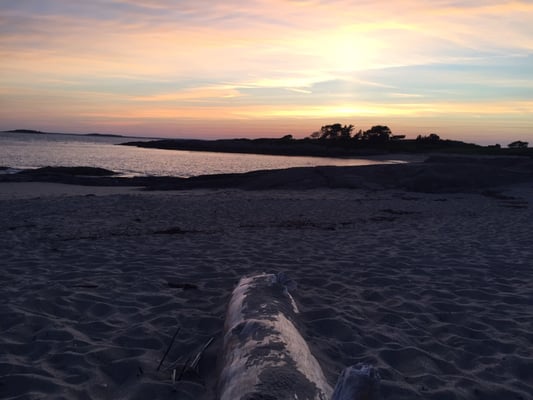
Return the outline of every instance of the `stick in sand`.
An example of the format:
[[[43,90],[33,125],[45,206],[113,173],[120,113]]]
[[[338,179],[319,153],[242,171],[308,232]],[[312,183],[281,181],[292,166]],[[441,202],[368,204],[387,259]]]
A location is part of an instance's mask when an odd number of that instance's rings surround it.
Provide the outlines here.
[[[198,353],[191,363],[190,367],[195,370],[197,369],[198,365],[203,354],[214,340],[214,337],[211,337],[204,345]]]
[[[168,347],[157,368],[157,371],[159,371],[161,367],[171,348],[179,332],[181,327],[178,327]]]
[[[194,358],[191,363],[190,361],[191,359],[190,355],[185,362],[177,379],[178,383],[182,378],[186,370],[192,370],[198,373],[197,368],[200,360],[203,354],[213,341],[215,337],[211,337],[204,345],[199,352]]]

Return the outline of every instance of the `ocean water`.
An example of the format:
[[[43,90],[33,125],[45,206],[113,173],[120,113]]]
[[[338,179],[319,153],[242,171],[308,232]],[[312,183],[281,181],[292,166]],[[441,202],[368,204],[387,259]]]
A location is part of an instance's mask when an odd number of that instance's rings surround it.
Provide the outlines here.
[[[350,165],[365,165],[398,162],[397,160],[369,159],[344,159],[313,157],[296,157],[242,154],[149,149],[117,145],[117,144],[140,139],[136,138],[49,134],[15,133],[4,132],[0,134],[0,166],[16,169],[35,168],[46,166],[85,166],[106,168],[127,176],[174,176],[187,177],[207,174],[228,173],[240,173],[256,170],[325,165],[345,166]]]

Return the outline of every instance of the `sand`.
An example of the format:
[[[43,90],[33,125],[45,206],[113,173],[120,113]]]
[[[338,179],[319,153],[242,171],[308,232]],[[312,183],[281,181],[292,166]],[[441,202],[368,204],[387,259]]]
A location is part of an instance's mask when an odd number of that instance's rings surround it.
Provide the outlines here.
[[[139,187],[112,187],[71,185],[59,183],[46,183],[46,184],[35,182],[2,182],[0,185],[0,200],[29,199],[35,199],[43,197],[58,197],[81,196],[105,196],[113,194],[124,194],[138,191]]]
[[[126,192],[108,193],[95,187],[58,192],[51,184],[32,183],[27,194],[13,195],[13,184],[0,183],[0,399],[214,399],[219,353],[226,309],[232,290],[241,276],[259,272],[285,272],[299,284],[293,295],[301,312],[302,332],[332,386],[343,367],[362,361],[377,366],[382,377],[383,399],[531,399],[533,391],[533,238],[531,234],[533,186],[529,183],[475,193],[414,193],[401,190],[326,189],[246,191],[231,189],[144,193],[130,188]],[[195,355],[210,338],[215,338],[201,358],[197,372],[182,369],[187,358]],[[179,326],[179,333],[160,371],[155,371]],[[177,369],[176,383],[171,382],[172,369]]]

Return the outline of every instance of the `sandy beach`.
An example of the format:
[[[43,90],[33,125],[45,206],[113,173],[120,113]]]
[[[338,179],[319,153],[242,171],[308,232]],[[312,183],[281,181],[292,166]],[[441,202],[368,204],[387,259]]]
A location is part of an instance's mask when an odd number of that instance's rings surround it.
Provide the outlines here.
[[[382,399],[532,399],[533,387],[533,290],[532,183],[524,183],[476,192],[424,193],[395,189],[353,189],[271,190],[209,189],[143,192],[133,188],[83,187],[32,182],[28,183],[0,183],[0,282],[0,399],[215,399],[221,338],[228,299],[240,277],[254,273],[283,271],[298,283],[293,295],[300,309],[302,333],[332,386],[343,367],[360,362],[370,363],[380,370]],[[213,338],[195,372],[182,366]],[[181,329],[160,370],[156,370],[177,329]]]

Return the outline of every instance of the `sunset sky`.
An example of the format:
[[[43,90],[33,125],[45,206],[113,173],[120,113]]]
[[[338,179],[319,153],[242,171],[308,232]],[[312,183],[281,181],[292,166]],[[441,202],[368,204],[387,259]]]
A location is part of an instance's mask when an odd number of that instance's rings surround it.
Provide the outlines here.
[[[277,137],[290,133],[303,138],[327,123],[342,122],[365,130],[378,123],[390,126],[394,133],[410,136],[435,132],[442,137],[486,144],[525,140],[533,144],[533,1],[462,1],[416,0],[380,1],[318,0],[227,0],[0,0],[0,130],[23,128],[78,133],[101,132],[164,137],[207,138],[236,137]]]

